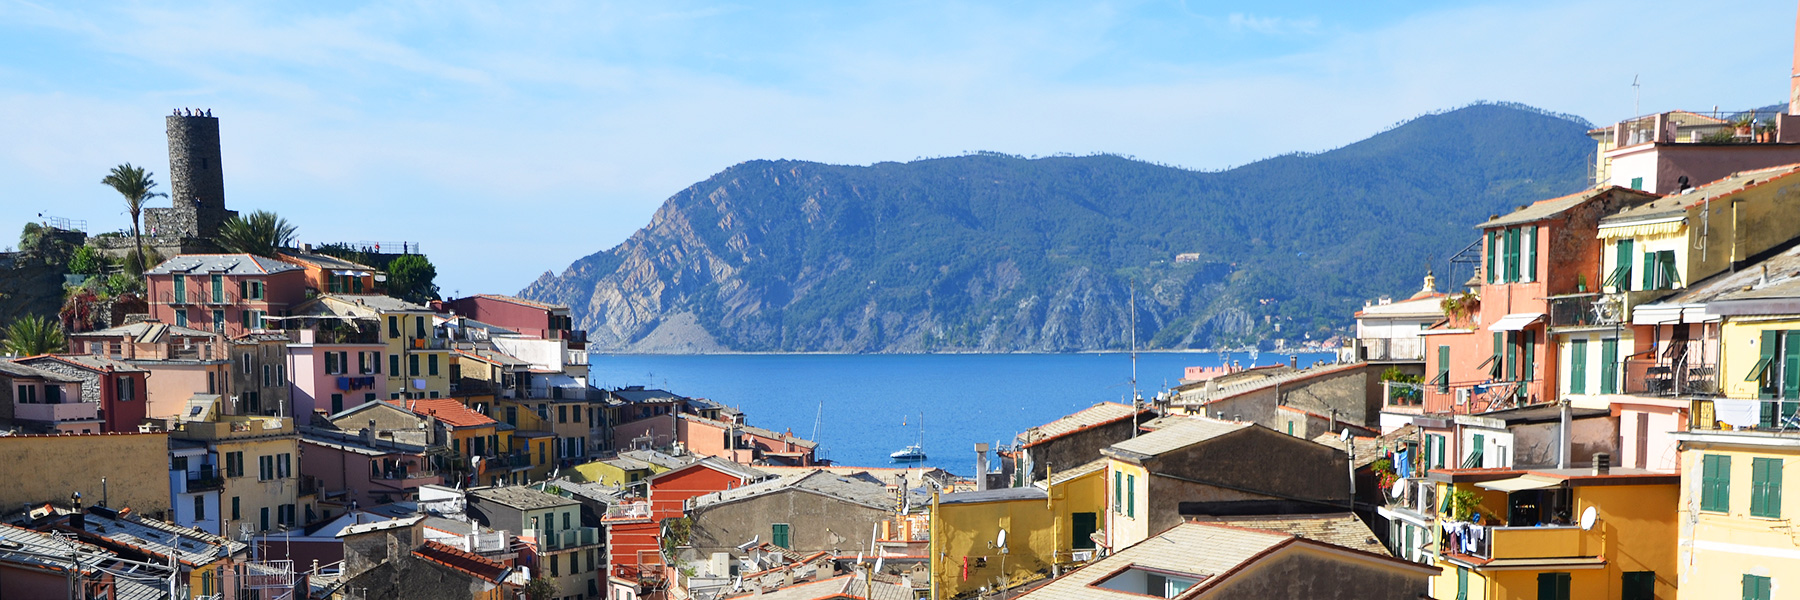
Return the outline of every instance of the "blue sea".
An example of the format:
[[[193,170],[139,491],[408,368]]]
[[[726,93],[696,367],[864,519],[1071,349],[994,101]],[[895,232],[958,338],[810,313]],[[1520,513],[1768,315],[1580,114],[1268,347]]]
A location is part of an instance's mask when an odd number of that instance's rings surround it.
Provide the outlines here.
[[[589,383],[607,389],[639,384],[686,396],[707,398],[743,410],[750,424],[818,440],[824,457],[842,465],[893,467],[888,454],[919,441],[922,425],[926,464],[966,476],[974,472],[973,443],[1009,443],[1015,434],[1102,401],[1130,402],[1132,365],[1127,353],[1085,353],[1077,354],[983,354],[887,355],[783,354],[761,355],[592,355]],[[1176,385],[1186,367],[1221,365],[1219,353],[1140,353],[1137,366],[1140,392],[1147,400],[1159,391]],[[1256,360],[1263,365],[1289,361],[1287,354],[1261,353]],[[1331,354],[1299,354],[1300,365],[1331,359]],[[1249,367],[1253,361],[1248,353],[1233,353],[1229,358]]]

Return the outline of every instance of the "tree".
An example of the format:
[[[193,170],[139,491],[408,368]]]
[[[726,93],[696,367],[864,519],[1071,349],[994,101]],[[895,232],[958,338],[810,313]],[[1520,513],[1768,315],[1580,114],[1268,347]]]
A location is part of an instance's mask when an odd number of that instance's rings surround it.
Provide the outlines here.
[[[408,254],[394,259],[388,266],[388,294],[394,297],[418,304],[425,304],[438,298],[439,290],[435,283],[436,269],[423,255],[412,255]]]
[[[153,173],[127,163],[114,167],[111,172],[100,182],[111,187],[123,196],[132,222],[132,231],[137,252],[139,274],[148,268],[142,261],[144,256],[140,224],[141,214],[147,201],[155,197],[166,197],[166,194],[153,191],[157,184],[153,179]]]
[[[246,253],[273,258],[279,250],[292,246],[295,235],[295,227],[282,218],[271,212],[258,210],[248,216],[236,215],[224,222],[215,241],[225,250],[232,253]]]
[[[20,356],[32,356],[60,352],[66,350],[66,340],[58,323],[38,315],[26,315],[15,320],[5,331],[4,347],[8,352]]]
[[[525,595],[530,600],[549,600],[556,594],[557,589],[554,583],[549,579],[538,577],[530,580],[524,588]]]

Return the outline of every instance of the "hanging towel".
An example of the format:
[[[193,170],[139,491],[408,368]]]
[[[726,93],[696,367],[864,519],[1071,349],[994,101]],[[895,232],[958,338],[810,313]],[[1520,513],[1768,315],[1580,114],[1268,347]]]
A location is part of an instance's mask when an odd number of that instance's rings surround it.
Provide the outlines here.
[[[337,377],[337,383],[338,389],[343,390],[347,390],[351,389],[350,378],[346,377]]]
[[[1720,421],[1736,427],[1752,427],[1758,425],[1761,420],[1761,401],[1746,399],[1715,399],[1714,404],[1716,418]]]
[[[426,380],[422,379],[413,379],[413,385],[414,389],[422,390],[426,388]]]

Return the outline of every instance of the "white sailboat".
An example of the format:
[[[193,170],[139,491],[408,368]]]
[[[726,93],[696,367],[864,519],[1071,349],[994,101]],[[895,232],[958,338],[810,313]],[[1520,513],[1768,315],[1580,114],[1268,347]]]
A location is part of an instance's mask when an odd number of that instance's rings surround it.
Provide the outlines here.
[[[923,449],[923,416],[921,412],[920,421],[919,439],[917,444],[907,446],[901,450],[891,453],[890,458],[896,462],[918,462],[926,460],[926,455]]]

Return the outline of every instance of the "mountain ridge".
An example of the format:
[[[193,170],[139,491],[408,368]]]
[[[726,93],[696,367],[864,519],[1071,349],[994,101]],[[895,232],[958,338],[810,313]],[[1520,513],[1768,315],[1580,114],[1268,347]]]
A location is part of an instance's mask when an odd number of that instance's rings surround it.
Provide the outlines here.
[[[1423,116],[1328,152],[1277,156],[1224,171],[1194,171],[1106,155],[1027,158],[991,153],[852,166],[785,160],[754,160],[732,166],[674,195],[657,210],[648,225],[617,246],[576,260],[560,274],[547,272],[520,293],[523,297],[568,305],[595,349],[622,352],[853,352],[1064,351],[1121,349],[1129,342],[1131,290],[1138,294],[1138,340],[1147,348],[1202,348],[1328,335],[1344,329],[1362,298],[1414,291],[1427,265],[1474,240],[1471,224],[1521,203],[1568,193],[1585,186],[1589,124],[1514,105],[1482,104]]]

